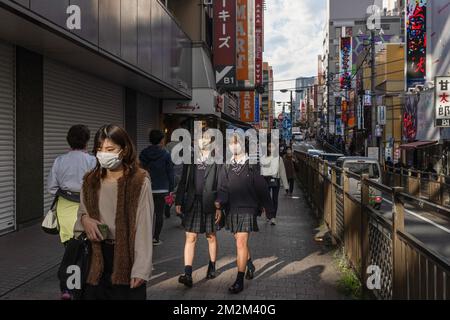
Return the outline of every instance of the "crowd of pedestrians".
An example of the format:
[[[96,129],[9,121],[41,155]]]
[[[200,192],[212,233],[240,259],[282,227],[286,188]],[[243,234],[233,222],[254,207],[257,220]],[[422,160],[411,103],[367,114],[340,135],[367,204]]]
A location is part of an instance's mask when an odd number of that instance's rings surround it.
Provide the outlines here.
[[[165,136],[162,131],[152,130],[149,134],[149,146],[138,155],[135,147],[126,131],[116,125],[106,125],[98,130],[94,139],[92,153],[88,152],[87,147],[90,137],[90,130],[84,125],[75,125],[69,131],[66,139],[72,150],[57,158],[48,177],[48,190],[54,197],[60,238],[67,250],[62,261],[80,260],[78,253],[74,253],[74,249],[83,239],[89,248],[85,263],[82,294],[77,298],[89,300],[132,299],[140,300],[146,298],[146,284],[151,277],[153,247],[163,245],[161,237],[165,217],[170,218],[170,210],[175,204],[175,212],[180,217],[185,232],[184,255],[184,268],[179,277],[179,283],[189,288],[194,286],[192,275],[195,252],[199,236],[204,235],[208,241],[209,258],[206,279],[216,279],[216,264],[220,246],[217,239],[217,232],[222,229],[228,230],[235,239],[237,272],[236,280],[228,289],[229,293],[236,294],[244,290],[244,279],[253,280],[256,270],[249,245],[251,234],[259,231],[258,217],[264,216],[272,225],[276,225],[280,187],[284,188],[286,196],[293,196],[296,162],[291,148],[287,147],[283,158],[275,144],[269,142],[267,155],[262,156],[258,164],[252,164],[246,152],[246,144],[236,133],[228,143],[227,148],[232,160],[219,165],[213,161],[213,151],[216,146],[214,137],[205,129],[196,144],[198,151],[192,153],[192,162],[175,168],[170,154],[176,143],[164,146]],[[69,300],[75,297],[61,276],[61,299]],[[179,177],[174,172],[180,170]]]

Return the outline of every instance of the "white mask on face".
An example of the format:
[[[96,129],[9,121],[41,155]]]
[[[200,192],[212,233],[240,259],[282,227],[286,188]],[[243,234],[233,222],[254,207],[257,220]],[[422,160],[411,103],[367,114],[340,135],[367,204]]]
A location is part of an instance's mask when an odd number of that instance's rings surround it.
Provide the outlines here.
[[[240,155],[242,151],[242,148],[240,144],[238,143],[236,144],[232,144],[229,146],[230,150],[233,155]]]
[[[212,143],[211,139],[205,138],[199,140],[199,146],[200,150],[208,150],[210,145],[212,144]]]
[[[99,152],[97,152],[97,158],[102,168],[105,169],[113,170],[118,168],[121,164],[122,163],[122,159],[120,159],[120,153],[122,152],[117,153]]]

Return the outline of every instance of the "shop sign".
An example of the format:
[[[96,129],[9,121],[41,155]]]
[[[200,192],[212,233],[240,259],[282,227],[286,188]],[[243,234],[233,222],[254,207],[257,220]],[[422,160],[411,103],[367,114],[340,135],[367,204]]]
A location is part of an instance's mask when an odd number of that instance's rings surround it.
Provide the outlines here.
[[[386,125],[386,106],[378,106],[378,124],[383,126]]]
[[[219,115],[217,103],[218,103],[217,94],[213,89],[194,89],[192,95],[192,101],[178,100],[165,100],[163,103],[163,114],[172,114],[205,115]]]
[[[413,88],[417,85],[422,85],[425,83],[426,73],[427,38],[427,0],[407,0],[406,9],[406,21],[407,49],[407,88]]]
[[[450,77],[436,77],[435,94],[435,100],[436,122],[436,127],[450,127]]]
[[[214,31],[214,67],[216,75],[216,84],[219,86],[228,86],[232,87],[236,86],[236,0],[223,0],[219,1],[214,1],[213,7]]]

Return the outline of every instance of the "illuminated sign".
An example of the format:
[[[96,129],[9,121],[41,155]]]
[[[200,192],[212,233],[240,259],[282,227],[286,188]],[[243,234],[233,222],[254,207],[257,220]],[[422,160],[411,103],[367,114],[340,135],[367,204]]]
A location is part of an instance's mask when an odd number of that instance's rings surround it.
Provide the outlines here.
[[[418,85],[422,85],[425,83],[426,73],[426,53],[427,43],[426,24],[427,0],[407,0],[406,19],[407,47],[407,89],[412,88]]]

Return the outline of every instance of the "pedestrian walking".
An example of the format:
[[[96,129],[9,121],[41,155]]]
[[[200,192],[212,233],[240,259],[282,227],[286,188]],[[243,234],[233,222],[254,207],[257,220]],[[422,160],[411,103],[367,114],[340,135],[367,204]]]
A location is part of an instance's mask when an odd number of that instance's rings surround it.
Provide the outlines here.
[[[288,179],[286,173],[285,166],[283,160],[277,152],[276,154],[276,148],[275,144],[271,143],[268,146],[268,155],[261,158],[261,175],[265,178],[270,194],[272,202],[273,208],[273,212],[272,216],[267,216],[267,222],[270,222],[274,227],[276,224],[276,220],[278,208],[279,192],[282,185],[286,191],[286,194],[288,194],[289,188]],[[292,149],[289,147],[287,147],[287,151]]]
[[[57,157],[48,176],[47,182],[48,192],[56,198],[56,210],[59,226],[59,234],[61,242],[65,245],[74,235],[73,231],[77,216],[80,200],[80,193],[84,175],[96,166],[96,158],[87,152],[87,145],[90,138],[90,131],[88,127],[84,125],[74,125],[69,130],[66,138],[71,150],[65,154]],[[66,300],[72,299],[65,287],[61,286],[61,299]]]
[[[178,215],[183,214],[183,224],[186,234],[184,252],[184,274],[179,277],[179,282],[190,288],[193,286],[192,269],[197,240],[199,235],[205,234],[208,242],[209,254],[209,262],[206,277],[207,280],[216,278],[216,264],[218,248],[216,234],[217,229],[216,226],[222,218],[222,214],[221,210],[216,210],[215,205],[217,193],[220,165],[213,163],[211,152],[214,148],[212,138],[205,132],[203,136],[199,141],[200,159],[197,159],[196,163],[184,165],[183,170],[182,177],[177,189],[176,198],[176,211]]]
[[[226,208],[226,227],[234,236],[236,241],[238,274],[235,283],[229,288],[229,292],[235,294],[240,293],[244,288],[244,277],[247,279],[253,279],[255,271],[255,267],[253,263],[248,243],[251,232],[259,232],[257,218],[258,214],[261,210],[270,216],[273,210],[270,196],[266,182],[260,173],[260,167],[256,165],[250,165],[248,158],[245,152],[245,146],[240,143],[238,137],[235,135],[228,146],[233,156],[231,160],[231,164],[227,164],[222,168],[219,180],[219,186],[218,195],[216,203],[216,209]]]
[[[287,193],[290,196],[294,195],[293,194],[295,182],[295,172],[296,160],[293,154],[293,149],[289,148],[284,158],[283,159],[284,165],[289,186]]]
[[[183,167],[183,165],[175,165],[174,163],[173,167],[174,175],[174,191],[171,195],[172,198],[174,194],[181,178]],[[170,141],[165,147],[166,151],[171,155],[172,154],[172,150],[181,142],[177,141]],[[164,214],[165,212],[165,217],[169,219],[171,215],[171,213],[172,205],[166,203],[165,205]]]
[[[171,155],[163,148],[164,133],[159,130],[152,130],[150,133],[149,138],[151,145],[142,151],[139,158],[142,167],[149,172],[151,178],[155,211],[155,227],[153,243],[156,246],[161,245],[160,235],[163,227],[166,202],[166,196],[174,190],[174,176],[173,163],[171,159]]]
[[[80,230],[85,232],[91,244],[90,268],[87,277],[87,284],[84,291],[83,300],[146,300],[146,282],[151,278],[152,264],[153,203],[150,180],[146,171],[139,168],[135,148],[125,130],[115,125],[108,125],[103,127],[97,132],[94,143],[94,152],[98,160],[96,168],[85,176],[82,188],[80,205],[76,230]]]
[[[87,145],[90,138],[90,131],[86,125],[74,125],[69,130],[66,139],[71,149],[68,153],[57,157],[48,176],[47,182],[48,192],[58,198],[56,207],[58,215],[60,241],[64,244],[73,237],[73,231],[74,225],[77,219],[77,215],[80,199],[80,192],[84,175],[95,167],[96,163],[96,158],[87,152]]]

